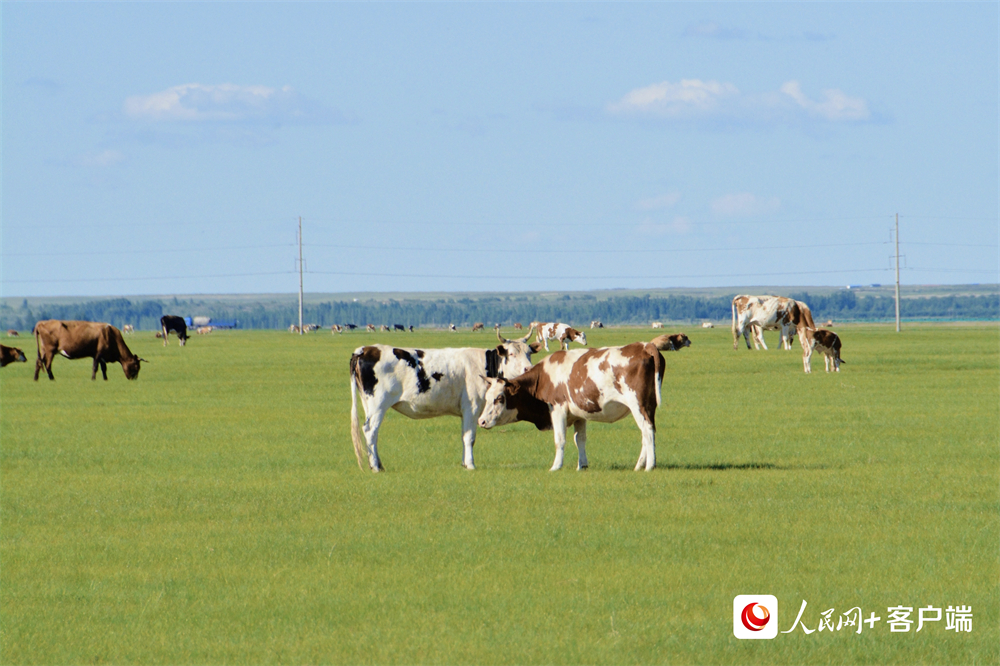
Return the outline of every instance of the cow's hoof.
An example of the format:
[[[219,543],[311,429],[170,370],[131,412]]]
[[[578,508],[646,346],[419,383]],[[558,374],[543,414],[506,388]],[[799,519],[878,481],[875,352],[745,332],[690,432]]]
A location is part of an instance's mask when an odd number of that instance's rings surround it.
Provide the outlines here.
[[[587,465],[578,465],[577,471],[580,471],[587,470],[589,466]]]

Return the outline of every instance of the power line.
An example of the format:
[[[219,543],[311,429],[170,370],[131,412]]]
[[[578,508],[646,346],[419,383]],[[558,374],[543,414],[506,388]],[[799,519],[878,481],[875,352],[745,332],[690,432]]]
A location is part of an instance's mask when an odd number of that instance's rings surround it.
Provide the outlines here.
[[[575,280],[598,279],[614,280],[635,279],[657,280],[663,279],[712,278],[731,278],[742,277],[837,274],[876,272],[886,272],[887,268],[871,268],[867,269],[853,269],[818,271],[769,272],[765,273],[757,272],[729,274],[702,274],[652,275],[549,275],[480,275],[386,273],[369,273],[349,271],[306,271],[311,274],[368,277],[419,278],[481,279],[512,280],[562,280],[571,279]]]
[[[89,278],[75,279],[13,280],[3,280],[4,283],[17,283],[21,284],[28,283],[34,284],[41,283],[79,283],[102,282],[126,282],[137,281],[189,279],[199,279],[222,278],[268,276],[294,274],[294,271],[277,271],[275,272],[241,273],[233,274],[195,275],[144,277]]]
[[[276,247],[295,247],[290,243],[272,243],[274,244],[224,247],[196,247],[192,248],[136,250],[113,250],[86,252],[79,251],[73,252],[41,252],[19,253],[4,253],[0,256],[7,257],[52,256],[90,256],[113,255],[157,254],[174,253],[209,252],[255,249],[268,249]]]
[[[657,249],[640,248],[620,249],[524,249],[502,250],[520,254],[608,254],[655,253],[712,252],[799,249],[885,245],[890,243],[883,241],[881,242],[871,242],[778,246],[695,248],[679,248]],[[486,253],[496,253],[499,249],[495,247],[460,248],[448,248],[401,246],[362,246],[312,243],[306,246],[345,250],[396,251]]]

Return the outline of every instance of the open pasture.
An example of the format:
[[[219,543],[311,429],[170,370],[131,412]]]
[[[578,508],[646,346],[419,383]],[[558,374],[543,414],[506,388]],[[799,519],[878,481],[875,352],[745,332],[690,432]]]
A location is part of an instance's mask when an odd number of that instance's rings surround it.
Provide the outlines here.
[[[30,361],[0,370],[0,659],[4,663],[347,663],[634,664],[675,663],[844,664],[998,663],[1000,582],[1000,343],[996,326],[911,325],[900,335],[889,326],[840,326],[845,364],[838,375],[824,373],[822,357],[813,357],[813,375],[803,374],[800,350],[733,351],[730,330],[686,328],[692,347],[664,354],[667,366],[657,424],[657,470],[634,473],[640,432],[631,419],[589,427],[590,470],[577,472],[571,443],[563,471],[552,473],[553,435],[523,423],[478,433],[475,472],[462,469],[459,419],[413,421],[391,412],[379,436],[385,475],[358,471],[349,434],[348,358],[354,347],[376,341],[408,346],[492,346],[494,333],[351,334],[219,331],[165,348],[145,330],[126,339],[132,351],[147,359],[136,382],[127,382],[118,364],[108,368],[109,381],[90,381],[90,361],[55,360],[55,381],[32,382],[34,346],[24,348]],[[779,634],[775,640],[741,641],[732,636],[732,602],[736,594],[773,594],[780,600],[779,629],[789,629],[803,599],[809,602],[801,620],[815,630],[822,612],[835,607],[834,619],[854,606],[883,619],[871,629]],[[972,633],[947,632],[943,620],[906,633],[889,633],[887,606],[922,607],[973,606]],[[654,338],[650,329],[586,330],[592,347]]]

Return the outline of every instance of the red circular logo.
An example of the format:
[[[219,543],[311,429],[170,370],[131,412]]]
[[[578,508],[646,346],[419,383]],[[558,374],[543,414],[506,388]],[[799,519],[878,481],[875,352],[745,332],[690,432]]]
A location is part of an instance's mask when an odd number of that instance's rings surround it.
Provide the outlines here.
[[[770,619],[770,615],[768,609],[764,606],[754,602],[747,605],[742,611],[741,618],[743,624],[749,631],[760,631],[766,626]],[[762,615],[755,612],[755,607],[759,608],[762,613]]]

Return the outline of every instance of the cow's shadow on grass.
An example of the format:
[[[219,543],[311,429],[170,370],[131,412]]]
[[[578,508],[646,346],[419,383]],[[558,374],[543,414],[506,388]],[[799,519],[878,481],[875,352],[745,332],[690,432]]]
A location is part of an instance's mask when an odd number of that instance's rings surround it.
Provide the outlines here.
[[[828,465],[781,465],[770,463],[760,463],[756,462],[742,463],[711,462],[713,463],[657,463],[657,469],[702,471],[707,470],[717,471],[736,470],[818,470],[827,469]],[[630,471],[634,470],[634,465],[612,463],[607,469],[614,470],[625,470]]]

